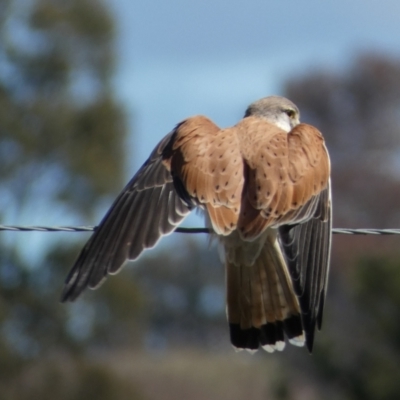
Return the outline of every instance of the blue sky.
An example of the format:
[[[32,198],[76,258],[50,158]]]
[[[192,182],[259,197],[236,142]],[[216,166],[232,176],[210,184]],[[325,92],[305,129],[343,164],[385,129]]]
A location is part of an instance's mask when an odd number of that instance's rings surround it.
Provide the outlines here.
[[[377,50],[400,55],[400,29],[399,24],[400,0],[277,0],[273,1],[263,0],[204,0],[200,1],[170,0],[107,0],[115,16],[117,24],[117,52],[118,60],[115,88],[129,118],[129,128],[133,134],[128,144],[130,159],[127,169],[127,178],[140,166],[159,139],[172,129],[175,124],[185,117],[196,114],[206,114],[221,126],[233,125],[241,116],[248,103],[270,94],[280,94],[283,82],[290,77],[323,67],[338,69],[347,65],[358,52],[369,50]]]

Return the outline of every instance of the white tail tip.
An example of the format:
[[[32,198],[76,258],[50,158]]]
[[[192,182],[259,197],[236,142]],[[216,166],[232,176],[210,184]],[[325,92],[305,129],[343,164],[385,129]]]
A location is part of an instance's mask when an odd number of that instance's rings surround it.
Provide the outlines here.
[[[285,347],[285,342],[283,341],[279,341],[272,345],[270,344],[262,346],[262,348],[266,351],[270,353],[272,353],[276,350],[279,351],[283,351]]]
[[[292,345],[300,347],[303,347],[305,343],[305,338],[303,333],[302,335],[289,339],[289,341]]]

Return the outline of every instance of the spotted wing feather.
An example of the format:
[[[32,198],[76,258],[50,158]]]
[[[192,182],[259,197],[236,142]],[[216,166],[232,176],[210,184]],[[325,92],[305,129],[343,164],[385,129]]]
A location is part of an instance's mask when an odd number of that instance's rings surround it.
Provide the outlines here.
[[[207,210],[213,227],[217,234],[226,235],[235,230],[240,209],[241,195],[244,181],[243,172],[243,161],[240,151],[238,137],[234,128],[225,129],[221,130],[207,118],[199,116],[186,121],[180,127],[174,145],[174,152],[171,162],[171,171],[183,184],[187,192],[199,205]]]
[[[284,223],[305,220],[309,218],[315,206],[313,198],[327,186],[330,172],[329,158],[325,148],[322,136],[318,130],[310,125],[302,124],[297,126],[288,133],[262,119],[245,118],[242,122],[240,139],[246,144],[243,146],[247,180],[238,227],[247,241],[259,235],[267,226],[278,226]],[[309,210],[309,214],[304,213],[305,209]]]

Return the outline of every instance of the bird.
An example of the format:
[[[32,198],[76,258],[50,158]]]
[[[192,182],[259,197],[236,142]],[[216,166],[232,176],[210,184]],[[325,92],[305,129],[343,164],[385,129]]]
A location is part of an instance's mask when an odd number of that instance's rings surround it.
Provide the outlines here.
[[[242,119],[234,126],[221,129],[206,116],[196,115],[182,121],[158,143],[146,161],[118,196],[82,250],[67,277],[61,297],[61,302],[74,301],[85,288],[96,289],[107,276],[117,273],[127,260],[136,260],[145,249],[154,247],[161,237],[173,232],[191,211],[198,208],[203,212],[210,230],[218,239],[223,251],[226,274],[226,309],[231,344],[238,351],[245,349],[252,353],[261,348],[268,352],[283,351],[286,341],[299,347],[305,345],[312,352],[316,328],[321,329],[330,262],[332,209],[329,155],[321,132],[312,125],[300,123],[300,109],[291,101],[281,96],[269,96],[256,101],[248,106]]]

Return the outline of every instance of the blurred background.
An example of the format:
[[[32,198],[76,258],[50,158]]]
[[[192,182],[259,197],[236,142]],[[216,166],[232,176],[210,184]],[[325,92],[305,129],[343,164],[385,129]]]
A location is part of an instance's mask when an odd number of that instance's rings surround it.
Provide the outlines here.
[[[1,224],[50,225],[94,225],[99,221],[119,191],[145,159],[155,144],[183,118],[196,114],[206,114],[221,126],[235,125],[250,102],[270,94],[286,95],[300,107],[303,121],[316,125],[324,134],[332,159],[334,227],[400,228],[400,3],[396,0],[307,0],[303,1],[217,0],[203,2],[127,0],[0,0],[0,220]],[[400,237],[335,236],[324,327],[317,335],[313,355],[290,345],[280,354],[234,352],[230,345],[224,309],[224,273],[214,245],[204,236],[173,234],[95,291],[88,291],[74,304],[59,304],[63,280],[89,233],[33,233],[0,232],[0,397],[6,399],[112,400],[181,399],[398,399],[400,395]],[[185,226],[203,226],[196,215],[185,222]]]

